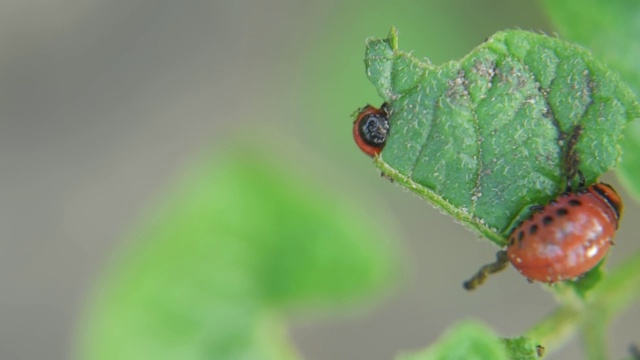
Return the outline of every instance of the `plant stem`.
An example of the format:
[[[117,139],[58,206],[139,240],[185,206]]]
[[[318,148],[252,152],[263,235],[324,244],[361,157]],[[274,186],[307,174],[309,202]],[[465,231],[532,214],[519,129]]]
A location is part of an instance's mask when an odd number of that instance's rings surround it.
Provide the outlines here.
[[[566,305],[559,307],[551,314],[539,322],[528,331],[525,336],[535,339],[541,345],[545,348],[545,353],[548,354],[559,348],[563,344],[573,335],[582,319],[582,312],[572,306]]]
[[[594,288],[591,298],[592,310],[604,318],[610,320],[620,312],[627,308],[632,302],[640,297],[640,252],[637,252],[607,276],[603,280],[598,286]]]
[[[592,291],[586,303],[580,299],[568,289],[559,288],[556,294],[561,304],[554,312],[531,328],[525,335],[534,339],[544,346],[547,354],[558,348],[580,329],[588,359],[596,360],[605,359],[607,353],[606,334],[607,326],[616,316],[627,308],[632,302],[640,297],[640,252],[637,252],[602,280]]]
[[[591,360],[603,360],[607,359],[607,330],[609,322],[604,318],[597,316],[590,316],[583,324],[581,331],[581,338],[584,348],[585,354],[585,358]]]

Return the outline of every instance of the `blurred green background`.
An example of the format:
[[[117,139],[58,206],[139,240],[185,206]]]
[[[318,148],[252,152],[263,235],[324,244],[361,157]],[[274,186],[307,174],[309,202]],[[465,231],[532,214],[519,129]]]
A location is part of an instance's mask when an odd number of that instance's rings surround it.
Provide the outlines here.
[[[63,359],[71,356],[88,295],[100,291],[103,275],[116,253],[127,253],[141,220],[153,217],[163,201],[202,159],[225,159],[250,142],[274,164],[300,176],[292,180],[300,193],[330,194],[359,212],[344,221],[358,228],[381,229],[377,235],[399,250],[402,264],[387,295],[334,313],[298,310],[287,317],[293,342],[304,359],[390,359],[398,352],[426,346],[453,323],[466,318],[480,318],[504,336],[519,335],[554,307],[554,299],[537,285],[530,285],[512,269],[494,277],[475,293],[465,293],[460,284],[481,265],[493,259],[495,248],[413,195],[381,179],[369,159],[353,145],[350,113],[367,103],[379,105],[380,100],[364,74],[364,39],[370,36],[385,37],[392,25],[400,29],[400,47],[437,64],[462,56],[497,30],[515,28],[554,33],[539,3],[531,1],[486,0],[369,2],[218,1],[187,0],[179,2],[153,0],[29,1],[7,0],[0,5],[2,55],[0,59],[0,151],[3,236],[0,241],[0,359]],[[638,340],[639,306],[614,324],[611,347],[616,358],[626,355],[628,344]],[[610,266],[640,247],[635,238],[640,226],[624,220],[610,259]],[[581,359],[577,341],[553,356],[564,359]],[[625,218],[638,216],[638,208],[628,200]]]

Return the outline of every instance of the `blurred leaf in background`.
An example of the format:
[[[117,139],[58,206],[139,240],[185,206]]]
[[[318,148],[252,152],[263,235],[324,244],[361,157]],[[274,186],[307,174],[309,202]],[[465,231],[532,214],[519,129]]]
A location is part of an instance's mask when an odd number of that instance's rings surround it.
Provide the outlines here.
[[[352,206],[349,198],[343,198],[298,175],[299,166],[274,165],[274,157],[262,149],[234,147],[225,151],[228,155],[199,163],[169,200],[164,209],[135,235],[133,245],[124,249],[102,282],[97,282],[95,300],[87,316],[82,353],[84,359],[293,359],[297,357],[285,335],[283,315],[295,309],[312,306],[321,307],[341,305],[377,292],[390,282],[394,255],[384,240],[386,233],[360,210]]]
[[[436,344],[422,351],[397,357],[397,360],[476,360],[488,359],[497,360],[504,360],[508,359],[506,349],[502,341],[495,335],[493,331],[482,324],[471,321],[458,324],[449,329],[446,334],[442,336]]]

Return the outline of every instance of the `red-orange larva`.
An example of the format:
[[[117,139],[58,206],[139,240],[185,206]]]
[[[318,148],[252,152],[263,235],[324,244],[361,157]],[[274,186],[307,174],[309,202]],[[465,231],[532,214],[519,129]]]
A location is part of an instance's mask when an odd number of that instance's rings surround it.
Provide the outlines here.
[[[618,226],[623,206],[621,198],[609,184],[597,183],[577,191],[564,193],[524,221],[511,232],[507,251],[508,259],[519,272],[530,280],[551,283],[575,278],[584,274],[597,265],[608,253]]]
[[[383,104],[380,109],[368,105],[361,109],[353,125],[353,136],[356,143],[363,152],[372,157],[378,155],[382,150],[386,142],[389,131],[389,124],[387,108],[386,104]]]

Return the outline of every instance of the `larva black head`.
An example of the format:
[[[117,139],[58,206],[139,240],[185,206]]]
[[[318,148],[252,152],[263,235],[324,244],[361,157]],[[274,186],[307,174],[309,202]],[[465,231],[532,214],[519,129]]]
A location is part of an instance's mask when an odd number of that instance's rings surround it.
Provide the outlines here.
[[[387,108],[386,104],[383,104],[380,110],[370,105],[365,106],[358,114],[357,118],[354,123],[353,130],[354,140],[361,150],[372,157],[380,153],[385,145],[387,137],[389,133],[389,124]]]

